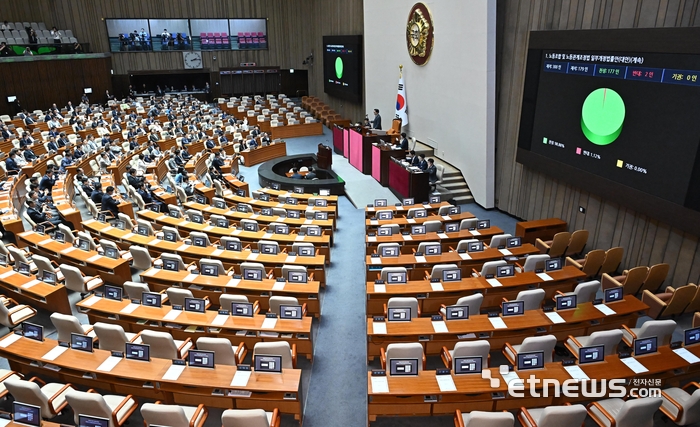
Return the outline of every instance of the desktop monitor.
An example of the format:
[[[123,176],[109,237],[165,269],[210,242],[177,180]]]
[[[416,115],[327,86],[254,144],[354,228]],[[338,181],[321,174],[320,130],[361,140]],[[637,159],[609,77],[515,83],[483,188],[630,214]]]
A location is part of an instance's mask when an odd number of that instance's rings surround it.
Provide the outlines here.
[[[262,208],[261,211],[261,215],[264,216],[271,216],[273,215],[273,211],[272,208]]]
[[[440,244],[432,244],[428,245],[424,245],[424,254],[427,255],[431,255],[433,256],[442,254],[442,248]]]
[[[71,348],[82,351],[89,352],[93,352],[93,338],[89,336],[75,333],[71,333]]]
[[[411,234],[414,235],[419,235],[426,234],[426,226],[421,224],[422,225],[412,225],[411,228]]]
[[[293,189],[293,193],[298,194],[303,194],[304,192],[304,187],[298,186],[294,186]]]
[[[296,205],[298,204],[298,199],[290,197],[289,196],[286,200],[286,202],[287,204]]]
[[[387,199],[375,199],[374,202],[374,206],[377,207],[386,207],[388,204]]]
[[[411,307],[391,307],[387,309],[387,321],[411,321]]]
[[[554,259],[551,259],[546,261],[545,266],[545,271],[548,272],[560,270],[563,268],[561,259],[557,258]]]
[[[240,203],[239,203],[236,208],[237,212],[244,213],[248,213],[248,206],[244,204]]]
[[[598,345],[600,346],[582,347],[579,350],[579,356],[578,363],[581,364],[600,362],[604,361],[605,355],[605,345]]]
[[[258,230],[258,225],[257,223],[245,222],[244,224],[243,222],[243,227],[244,231],[253,232],[257,232]]]
[[[330,196],[330,189],[319,189],[319,195],[322,196]]]
[[[167,259],[163,261],[163,269],[169,271],[175,271],[175,272],[179,271],[179,264],[177,260],[173,260]]]
[[[188,366],[193,367],[214,368],[215,351],[193,350],[188,350]]]
[[[477,221],[477,229],[485,229],[490,228],[490,220],[481,220]]]
[[[216,221],[216,226],[219,227],[224,228],[228,228],[229,226],[229,220],[224,218],[217,218]]]
[[[381,248],[380,255],[382,257],[398,257],[400,252],[398,247],[396,246],[385,246]]]
[[[281,184],[277,183],[271,183],[271,188],[275,190],[281,190]]]
[[[8,96],[7,99],[8,102],[11,103],[15,102],[17,98],[16,96]]]
[[[120,230],[124,230],[126,226],[125,222],[123,220],[119,220],[114,223],[115,227]]]
[[[448,214],[451,215],[456,215],[461,213],[461,207],[459,206],[451,206],[448,211]]]
[[[41,280],[46,283],[51,285],[55,285],[57,281],[57,273],[45,270],[42,273]]]
[[[27,276],[31,274],[31,269],[29,264],[24,262],[18,261],[17,264],[18,264],[17,271],[22,274]]]
[[[389,272],[387,275],[387,283],[390,284],[403,284],[407,283],[407,275],[405,271],[401,271],[403,272]]]
[[[34,405],[13,401],[12,414],[14,423],[36,427],[40,427],[42,422],[40,407]]]
[[[178,209],[169,209],[169,213],[170,217],[175,218],[181,218],[182,215],[180,210]]]
[[[301,256],[315,256],[315,248],[310,246],[303,246],[298,248],[298,255]]]
[[[461,270],[459,269],[447,269],[442,271],[442,281],[444,282],[461,281]]]
[[[435,204],[440,203],[440,196],[430,196],[429,201],[430,204]]]
[[[98,222],[105,223],[106,221],[106,215],[103,213],[99,213],[97,217]]]
[[[322,232],[321,227],[317,226],[308,226],[306,229],[306,234],[309,236],[321,236],[322,234]]]
[[[92,92],[92,88],[84,88],[84,93],[87,94],[91,94]]]
[[[254,371],[258,372],[277,373],[282,373],[282,356],[264,355],[255,355],[253,359],[254,359]]]
[[[524,301],[515,300],[513,301],[502,302],[502,313],[503,317],[508,316],[520,315],[524,314]]]
[[[416,204],[414,198],[407,198],[403,199],[403,206],[408,206]]]
[[[27,338],[32,339],[38,341],[43,341],[44,336],[43,333],[43,326],[27,322],[23,322],[22,325],[23,336]]]
[[[262,281],[263,279],[263,271],[259,269],[249,269],[245,268],[247,269],[243,269],[243,279],[245,280],[249,280]]]
[[[137,228],[137,234],[144,236],[148,236],[149,234],[149,228],[144,225],[138,225]]]
[[[279,249],[278,245],[269,243],[260,243],[259,245],[260,253],[265,254],[269,254],[274,255],[278,253],[278,249]]]
[[[120,257],[119,251],[117,249],[110,247],[105,247],[104,250],[104,255],[109,258],[114,259],[119,259]]]
[[[160,211],[160,207],[156,204],[151,204],[150,206],[150,210],[154,212],[159,213]]]
[[[389,375],[394,376],[414,376],[418,375],[418,359],[389,359],[389,365],[390,370]]]
[[[700,327],[696,327],[698,328],[693,328],[685,330],[684,333],[684,346],[688,346],[693,345],[700,343]]]
[[[162,307],[162,294],[155,292],[142,292],[142,303],[144,306],[157,307]]]
[[[648,337],[646,338],[641,338],[634,340],[634,346],[633,344],[634,352],[634,356],[640,356],[655,353],[657,352],[657,337]]]
[[[37,224],[34,229],[35,232],[42,235],[45,233],[45,229],[44,225],[38,224]]]
[[[219,275],[219,271],[218,265],[208,264],[205,264],[201,265],[201,274],[204,276],[211,276],[216,277]]]
[[[54,234],[54,240],[55,240],[61,243],[65,243],[65,237],[64,233],[60,231],[56,231]]]
[[[245,190],[237,189],[236,191],[236,195],[240,197],[244,197],[246,196],[245,192],[246,194]]]
[[[7,255],[3,254],[0,254],[0,265],[5,266],[5,268],[8,264],[8,259]]]
[[[604,300],[605,304],[619,301],[623,299],[624,295],[623,291],[623,287],[615,287],[604,290]]]
[[[203,224],[204,223],[204,219],[202,215],[198,214],[192,214],[190,218],[192,222],[199,224]]]
[[[218,209],[227,209],[227,206],[224,200],[214,200],[214,207]]]
[[[414,218],[423,218],[427,217],[427,210],[425,209],[416,209],[418,210],[414,211]]]
[[[377,219],[380,220],[389,220],[393,219],[393,212],[391,211],[382,211],[377,213]]]
[[[468,252],[480,252],[484,251],[484,244],[481,240],[477,242],[470,242],[468,245],[468,249],[467,247]]]
[[[231,316],[248,317],[254,317],[253,303],[244,303],[232,302],[231,305]]]
[[[517,356],[517,370],[521,370],[544,369],[544,351],[537,351],[533,352],[519,353]]]
[[[104,290],[104,297],[111,300],[120,301],[122,300],[122,294],[123,290],[121,287],[117,287],[108,285],[105,285]]]
[[[242,244],[240,241],[236,240],[227,240],[226,243],[225,249],[228,250],[236,251],[240,252],[242,249]]]
[[[289,226],[286,224],[277,224],[274,229],[274,233],[277,234],[288,235],[290,231]]]
[[[106,418],[97,417],[79,414],[78,417],[78,427],[110,427],[110,420]]]
[[[280,314],[280,319],[288,319],[297,320],[302,319],[302,306],[298,305],[280,305],[280,311],[279,316]]]
[[[507,277],[511,277],[515,275],[515,272],[514,265],[510,264],[506,265],[500,266],[497,267],[496,277],[500,278]]]
[[[204,196],[199,194],[195,194],[195,201],[200,204],[206,204],[207,202],[207,198]]]
[[[77,247],[81,250],[86,251],[90,251],[90,243],[88,240],[81,238],[79,238]]]
[[[163,232],[163,240],[164,240],[168,242],[176,242],[178,239],[178,237],[176,233],[172,231],[168,230],[167,230]]]
[[[511,237],[507,239],[506,246],[508,248],[513,248],[522,246],[522,238],[520,237]]]
[[[469,306],[460,306],[454,305],[456,306],[447,306],[445,310],[445,314],[446,320],[452,320],[469,319]]]
[[[393,235],[393,229],[390,227],[379,227],[377,230],[378,237],[379,236],[389,236]]]
[[[125,343],[125,358],[128,359],[144,361],[150,361],[150,345],[146,344]]]
[[[184,302],[184,310],[192,312],[205,313],[206,303],[205,299],[195,298],[190,298],[186,297]]]
[[[482,373],[482,365],[483,361],[481,356],[468,356],[466,357],[458,357],[454,358],[454,375]]]
[[[314,213],[314,219],[317,220],[328,220],[328,212],[322,211],[318,211]]]
[[[207,241],[205,237],[199,236],[194,236],[196,237],[192,237],[192,245],[196,247],[206,247],[207,245]]]
[[[570,295],[559,295],[555,297],[556,305],[556,310],[559,311],[571,309],[575,309],[577,306],[577,296],[574,294]]]
[[[458,232],[459,230],[459,223],[447,223],[449,224],[445,224],[445,228],[446,232]]]
[[[319,207],[327,207],[327,200],[325,199],[315,199],[314,204],[314,206]]]
[[[301,211],[295,210],[288,210],[287,213],[287,217],[293,219],[299,219],[301,216]]]
[[[288,278],[287,278],[290,283],[307,283],[308,280],[306,271],[290,271],[288,274]]]

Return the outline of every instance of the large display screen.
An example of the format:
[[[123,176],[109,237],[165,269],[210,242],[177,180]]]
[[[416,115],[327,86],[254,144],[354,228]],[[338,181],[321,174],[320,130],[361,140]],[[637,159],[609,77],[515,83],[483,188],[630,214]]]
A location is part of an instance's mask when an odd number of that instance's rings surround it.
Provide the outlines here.
[[[672,219],[684,210],[700,211],[700,119],[700,54],[674,53],[673,45],[667,48],[639,49],[640,43],[633,43],[636,50],[621,50],[604,43],[596,50],[572,40],[570,48],[558,46],[547,48],[546,38],[539,44],[539,37],[534,37],[536,43],[529,49],[517,158],[519,162],[621,203],[668,221],[684,223],[682,218]]]
[[[324,93],[358,103],[362,102],[363,87],[362,80],[363,55],[362,50],[362,36],[323,36],[323,45]]]

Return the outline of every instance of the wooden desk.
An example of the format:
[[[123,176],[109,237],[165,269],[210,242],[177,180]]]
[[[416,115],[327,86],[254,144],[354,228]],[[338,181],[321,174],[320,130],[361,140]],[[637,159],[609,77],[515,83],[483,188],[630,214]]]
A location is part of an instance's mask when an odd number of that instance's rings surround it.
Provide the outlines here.
[[[632,296],[626,296],[624,300],[607,305],[617,313],[608,317],[594,307],[592,303],[579,304],[576,309],[557,312],[567,323],[554,324],[542,310],[528,310],[522,316],[501,317],[509,328],[505,329],[496,329],[489,320],[487,314],[472,314],[468,320],[448,320],[444,322],[449,332],[436,332],[430,317],[415,318],[408,322],[385,322],[387,334],[374,334],[374,322],[372,317],[367,319],[368,351],[368,359],[372,360],[380,355],[380,349],[391,343],[408,342],[419,342],[427,355],[440,355],[443,345],[451,350],[458,341],[487,339],[493,351],[501,349],[506,342],[514,345],[519,344],[527,337],[550,334],[556,335],[558,341],[565,341],[569,335],[578,336],[586,336],[596,331],[618,329],[624,325],[635,328],[638,316],[648,310],[648,306]]]
[[[389,184],[389,164],[393,156],[398,158],[405,157],[405,151],[400,149],[395,149],[389,146],[378,145],[374,143],[371,149],[372,165],[371,175],[383,186],[388,188]]]
[[[160,400],[168,404],[195,405],[202,403],[209,407],[228,408],[260,408],[270,411],[276,407],[282,413],[295,415],[295,419],[301,420],[302,410],[301,385],[301,369],[284,369],[281,374],[252,373],[247,385],[235,389],[253,392],[250,397],[212,396],[215,389],[232,390],[231,381],[237,370],[236,366],[216,365],[214,369],[186,367],[177,380],[167,380],[162,378],[172,364],[171,360],[153,358],[150,362],[122,359],[110,372],[98,371],[98,367],[112,354],[108,351],[97,349],[92,353],[69,349],[52,361],[42,361],[42,357],[58,345],[57,341],[48,339],[40,342],[23,337],[5,348],[0,348],[0,356],[7,358],[12,369],[23,374],[40,376],[87,387],[106,390],[112,394],[132,394],[137,397]],[[206,382],[201,380],[206,375]],[[289,399],[284,397],[289,392]]]
[[[522,241],[525,242],[534,244],[536,239],[539,238],[543,240],[551,240],[556,233],[567,231],[567,222],[557,218],[545,219],[520,222],[516,223],[515,235],[522,237]]]
[[[152,268],[140,274],[141,280],[152,285],[151,289],[159,291],[173,287],[183,287],[189,289],[198,298],[208,297],[212,304],[219,305],[219,297],[223,294],[240,294],[248,296],[250,301],[258,300],[262,310],[267,311],[269,307],[269,297],[274,296],[291,296],[297,298],[300,304],[307,303],[307,312],[316,317],[320,317],[319,282],[314,280],[305,284],[293,283],[285,283],[283,289],[277,289],[277,282],[272,279],[265,279],[261,281],[256,281],[236,279],[230,276],[219,276],[215,277],[198,275],[191,275],[186,271],[173,272],[161,269]]]
[[[257,148],[253,150],[242,150],[240,153],[244,161],[244,166],[249,167],[273,159],[286,156],[287,154],[286,145],[284,141],[280,142],[274,143]]]
[[[232,204],[245,203],[250,204],[253,209],[258,212],[264,208],[279,208],[284,209],[287,211],[300,211],[300,213],[320,211],[327,212],[329,217],[334,220],[339,217],[337,205],[331,205],[330,203],[325,207],[310,206],[300,199],[298,199],[300,203],[296,205],[283,203],[271,200],[267,201],[252,198],[245,196],[240,196],[231,194],[224,197],[225,201]]]
[[[403,284],[391,284],[385,285],[384,292],[380,292],[372,280],[367,282],[367,316],[384,315],[384,306],[389,298],[402,296],[418,298],[419,307],[424,314],[438,314],[441,305],[452,305],[461,297],[477,293],[482,293],[484,297],[481,307],[484,312],[490,309],[499,309],[503,298],[510,300],[515,299],[518,292],[535,288],[543,288],[546,292],[545,299],[550,299],[554,297],[557,290],[564,292],[572,291],[577,283],[584,278],[585,274],[575,267],[568,266],[558,271],[550,272],[551,281],[545,281],[533,272],[517,273],[514,277],[497,279],[502,286],[494,287],[483,277],[463,276],[462,281],[433,283],[427,280],[416,280]],[[442,290],[434,290],[441,286]]]
[[[243,341],[250,350],[259,342],[287,341],[291,344],[297,344],[297,352],[311,361],[313,356],[312,327],[312,318],[307,316],[300,320],[278,319],[273,329],[263,328],[264,315],[249,317],[226,316],[222,324],[218,317],[218,311],[208,310],[204,313],[198,313],[183,311],[173,320],[163,318],[171,311],[171,306],[165,305],[159,308],[140,305],[133,312],[126,314],[121,312],[130,305],[130,300],[115,301],[95,296],[89,296],[76,304],[82,313],[86,313],[91,324],[102,322],[121,325],[127,332],[138,333],[145,329],[162,331],[172,334],[175,339],[183,340],[190,338],[195,342],[201,336],[227,338],[235,345]]]
[[[270,128],[271,139],[287,139],[296,137],[318,135],[323,135],[323,124],[319,122],[315,123],[306,123],[295,125],[290,125],[271,127]]]
[[[419,201],[425,201],[429,199],[430,189],[429,174],[421,172],[413,173],[394,159],[389,162],[389,189],[398,197],[402,200],[406,198],[414,198]]]
[[[29,305],[34,308],[40,308],[52,312],[57,312],[65,314],[72,314],[71,307],[67,294],[66,288],[62,284],[50,285],[37,279],[35,275],[26,276],[16,272],[10,267],[4,267],[0,266],[0,288],[2,293],[22,303]]]
[[[26,189],[24,185],[24,180],[19,180],[14,176],[7,176],[8,182],[5,183],[4,187],[0,192],[0,208],[5,213],[0,216],[0,222],[4,230],[16,236],[18,234],[24,231],[24,227],[22,219],[19,215],[19,211],[15,208],[21,206],[26,196]]]
[[[74,207],[73,198],[74,194],[74,189],[70,188],[71,189],[66,188],[65,183],[70,182],[72,187],[73,178],[73,174],[68,173],[65,179],[56,183],[52,189],[51,193],[54,205],[61,217],[72,224],[74,229],[78,231],[82,231],[82,224],[81,226],[82,217],[80,211]]]
[[[369,421],[375,421],[378,416],[434,415],[453,414],[457,408],[467,413],[475,410],[492,412],[507,410],[516,410],[522,407],[538,407],[587,401],[587,398],[572,398],[562,395],[555,397],[555,393],[549,381],[546,396],[543,392],[543,380],[548,379],[558,380],[560,384],[572,378],[560,363],[547,363],[543,369],[516,372],[520,378],[527,378],[531,376],[540,380],[536,387],[537,396],[531,394],[530,387],[525,386],[524,397],[514,398],[507,393],[508,387],[496,368],[490,368],[492,378],[499,378],[500,386],[492,388],[489,379],[483,379],[481,375],[452,375],[457,391],[442,392],[437,383],[435,371],[420,371],[416,377],[404,377],[388,376],[389,393],[375,393],[372,389],[371,372],[367,372],[367,385]],[[581,369],[592,379],[628,379],[641,377],[659,379],[667,386],[676,382],[674,370],[686,371],[692,369],[688,363],[667,347],[660,347],[658,353],[636,358],[650,370],[640,375],[633,372],[616,356],[607,356],[604,362],[581,365]],[[502,392],[506,398],[492,399],[492,392]],[[433,396],[435,401],[426,401],[425,396]],[[693,349],[694,354],[700,353],[697,349]]]
[[[479,270],[485,262],[498,260],[502,259],[506,256],[512,256],[518,258],[527,255],[539,253],[536,247],[530,244],[523,245],[523,246],[509,249],[510,255],[506,255],[498,249],[494,248],[488,248],[481,252],[459,253],[455,251],[448,252],[437,256],[425,256],[425,261],[416,259],[415,255],[402,254],[397,257],[376,257],[366,256],[367,276],[367,280],[375,280],[376,274],[384,267],[402,266],[412,270],[409,273],[409,280],[418,280],[423,279],[426,271],[430,272],[433,266],[439,264],[456,264],[462,269],[462,277],[468,277],[471,273],[472,268]]]
[[[468,212],[464,212],[454,215],[430,215],[420,218],[395,217],[389,220],[365,219],[365,225],[367,229],[376,228],[382,225],[395,224],[399,225],[400,227],[404,227],[416,224],[421,224],[427,221],[454,222],[459,223],[461,220],[475,218],[475,216]]]
[[[410,209],[415,208],[423,208],[430,212],[434,210],[436,211],[440,208],[444,206],[451,206],[451,204],[445,201],[442,202],[431,204],[416,203],[416,204],[405,206],[402,205],[398,206],[394,205],[390,205],[383,207],[369,206],[365,207],[365,216],[369,218],[375,216],[377,210],[389,210],[393,211],[395,216],[398,214],[402,214]]]
[[[32,252],[43,255],[60,264],[63,263],[75,266],[88,276],[100,276],[106,283],[119,285],[132,276],[128,261],[121,259],[112,259],[101,255],[94,251],[83,251],[68,243],[60,243],[46,235],[42,235],[32,231],[17,234],[19,247],[30,247]]]
[[[477,239],[483,241],[488,244],[493,236],[503,234],[503,230],[498,227],[489,227],[491,228],[469,231],[471,230],[460,230],[456,232],[446,233],[429,232],[424,234],[414,235],[395,234],[390,236],[366,236],[366,252],[368,255],[374,252],[380,243],[400,243],[402,253],[410,254],[415,249],[423,242],[440,242],[443,252],[455,249],[461,240],[466,240]]]
[[[308,201],[309,198],[321,198],[327,200],[328,206],[337,206],[338,203],[338,196],[336,195],[322,196],[313,194],[305,193],[299,194],[295,193],[291,193],[287,191],[283,190],[276,190],[269,188],[262,188],[256,191],[277,197],[280,196],[290,197],[294,197],[301,201]]]

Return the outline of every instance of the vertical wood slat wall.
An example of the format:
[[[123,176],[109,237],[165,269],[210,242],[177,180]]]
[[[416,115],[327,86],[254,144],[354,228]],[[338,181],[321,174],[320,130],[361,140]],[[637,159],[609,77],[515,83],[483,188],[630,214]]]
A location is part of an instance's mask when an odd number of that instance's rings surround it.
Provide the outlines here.
[[[700,249],[698,236],[685,233],[666,224],[574,187],[557,181],[548,175],[524,167],[515,161],[527,48],[528,32],[539,30],[675,27],[700,26],[700,0],[523,0],[517,1],[499,0],[500,14],[505,22],[499,26],[499,56],[497,108],[496,203],[498,208],[524,219],[559,217],[569,222],[571,230],[585,228],[591,232],[587,249],[621,246],[626,248],[622,268],[666,262],[672,266],[666,284],[677,286],[700,281]],[[578,206],[586,207],[586,214],[579,213]]]
[[[262,66],[279,66],[283,69],[292,68],[305,68],[309,70],[309,94],[320,97],[339,113],[354,120],[364,117],[364,106],[326,96],[323,91],[322,35],[350,35],[363,34],[363,23],[362,0],[182,0],[34,0],[28,1],[0,0],[0,20],[45,22],[48,28],[54,25],[61,29],[71,29],[76,37],[81,41],[90,43],[92,52],[109,52],[109,47],[106,26],[102,18],[181,19],[200,19],[267,18],[267,25],[269,50],[255,51],[203,51],[203,67],[218,75],[219,69],[237,67],[243,62],[254,62]],[[154,52],[150,53],[114,53],[112,59],[114,75],[126,75],[129,71],[150,70],[175,70],[184,69],[181,52]],[[315,59],[313,66],[302,65],[302,61],[313,51]]]

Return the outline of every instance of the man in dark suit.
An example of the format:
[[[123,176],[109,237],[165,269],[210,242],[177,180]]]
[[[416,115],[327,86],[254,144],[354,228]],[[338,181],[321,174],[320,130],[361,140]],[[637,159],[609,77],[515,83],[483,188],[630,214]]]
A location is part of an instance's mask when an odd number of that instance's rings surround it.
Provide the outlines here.
[[[294,179],[302,179],[304,178],[299,172],[297,168],[293,168],[291,178]]]
[[[212,149],[215,147],[215,143],[213,139],[210,137],[206,140],[205,145],[205,147],[208,149]]]
[[[271,140],[268,134],[264,132],[263,132],[260,139],[261,143],[262,146],[266,146],[270,144],[271,142]]]
[[[429,182],[433,191],[436,187],[435,182],[438,180],[437,175],[437,169],[432,158],[431,158],[427,160],[428,166],[426,170],[426,171],[429,175]]]
[[[373,110],[374,114],[374,118],[372,122],[372,128],[375,129],[380,130],[382,129],[381,118],[378,108]]]
[[[37,157],[30,147],[28,145],[24,147],[23,155],[24,157],[27,162],[31,162],[37,158]]]
[[[29,217],[35,224],[39,224],[47,222],[51,222],[51,214],[41,212],[39,206],[38,208],[34,200],[28,198],[26,204],[27,204],[27,208],[26,212]]]
[[[94,188],[87,177],[85,176],[84,176],[80,178],[81,184],[81,188],[85,194],[89,197],[91,196],[94,190]]]
[[[2,131],[1,133],[3,138],[6,139],[10,139],[13,135],[13,134],[5,124],[3,127],[2,125]]]
[[[114,194],[115,188],[112,186],[107,186],[106,191],[102,197],[101,203],[101,207],[103,211],[110,211],[116,218],[119,212],[118,207],[118,202],[114,199],[112,195]]]
[[[19,165],[16,160],[16,156],[17,154],[16,149],[13,149],[10,153],[9,157],[6,159],[5,164],[6,169],[9,175],[14,175],[18,174],[21,169]]]
[[[416,154],[414,150],[411,150],[410,153],[410,162],[411,166],[419,166],[420,162],[420,160],[418,156]]]
[[[143,177],[137,177],[136,174],[136,169],[134,168],[130,168],[127,173],[128,184],[136,188],[142,183],[143,183],[144,179]]]
[[[317,177],[317,176],[313,167],[309,167],[309,170],[304,179],[311,180]]]
[[[428,168],[428,163],[425,159],[425,155],[424,154],[420,154],[419,157],[420,161],[418,166],[419,166],[421,170],[426,171]]]
[[[221,174],[223,173],[220,167],[225,165],[224,160],[222,160],[219,152],[216,152],[212,163],[212,167],[213,167]]]
[[[53,185],[55,185],[56,177],[54,174],[53,165],[49,165],[44,176],[41,180],[39,186],[40,190],[47,190],[50,195]]]
[[[51,152],[58,152],[59,147],[58,146],[55,140],[55,137],[51,137],[50,136],[49,141],[47,144],[47,149]]]
[[[260,131],[258,127],[256,125],[250,133],[254,138],[260,135]]]
[[[402,140],[401,141],[401,149],[405,151],[409,151],[408,150],[409,145],[406,133],[401,133]]]

